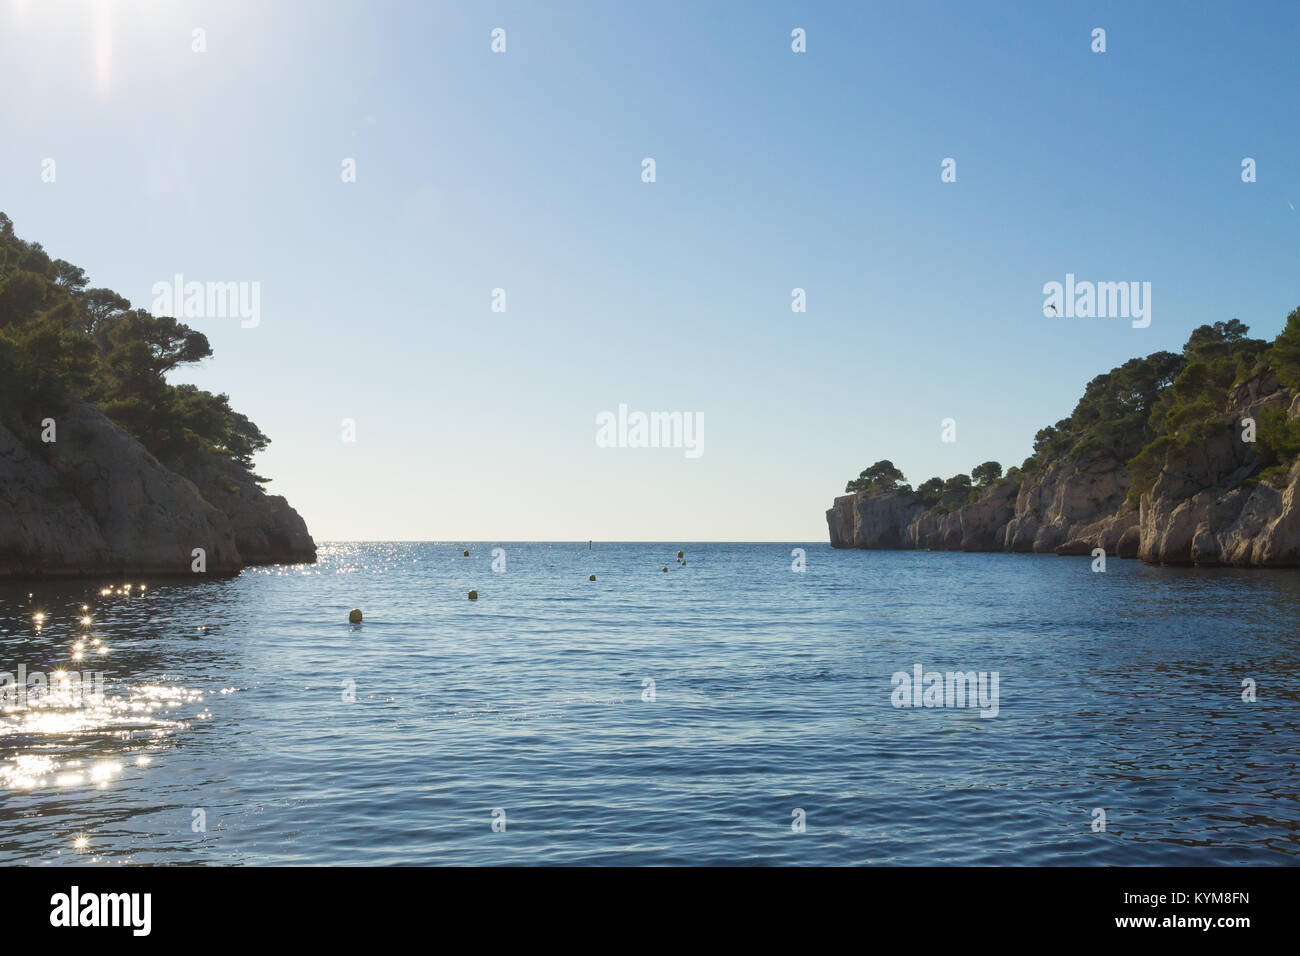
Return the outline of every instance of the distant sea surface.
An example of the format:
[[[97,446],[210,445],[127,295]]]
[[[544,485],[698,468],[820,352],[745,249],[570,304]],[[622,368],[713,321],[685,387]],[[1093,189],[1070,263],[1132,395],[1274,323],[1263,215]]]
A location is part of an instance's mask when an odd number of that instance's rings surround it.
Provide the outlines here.
[[[42,698],[0,713],[0,864],[1294,864],[1300,857],[1300,572],[1166,569],[1113,559],[1097,574],[1087,558],[990,554],[836,551],[823,544],[444,543],[326,544],[316,566],[256,568],[228,580],[151,579],[71,581],[0,583],[0,671],[105,673],[103,700]],[[998,672],[998,716],[981,719],[978,709],[894,707],[892,674],[922,670]],[[806,550],[806,572],[792,571],[792,549]],[[1254,680],[1256,701],[1243,701],[1243,680]],[[346,622],[353,606],[366,615],[357,629]]]

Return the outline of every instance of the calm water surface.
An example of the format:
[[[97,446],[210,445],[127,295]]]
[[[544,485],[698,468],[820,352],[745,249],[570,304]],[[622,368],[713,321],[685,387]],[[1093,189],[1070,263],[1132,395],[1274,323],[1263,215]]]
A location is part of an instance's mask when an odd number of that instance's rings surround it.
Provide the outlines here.
[[[104,671],[104,696],[79,707],[73,694],[10,705],[0,716],[0,864],[666,864],[673,863],[900,864],[1294,864],[1300,852],[1300,573],[1161,569],[1113,559],[1105,575],[1090,572],[1090,560],[1039,556],[837,551],[807,543],[807,573],[792,573],[791,544],[417,544],[328,544],[316,566],[251,569],[238,578],[203,582],[135,578],[128,597],[117,580],[0,584],[0,671]],[[982,720],[976,710],[894,708],[891,675],[919,663],[928,669],[999,672],[999,716]],[[1257,681],[1257,701],[1241,701],[1244,678]],[[1095,807],[1106,810],[1106,833],[1092,832]],[[345,623],[350,607],[366,611],[360,629]],[[492,571],[494,547],[505,549],[505,573]],[[806,833],[791,831],[796,808],[806,813]],[[505,832],[492,829],[495,809],[505,811]]]

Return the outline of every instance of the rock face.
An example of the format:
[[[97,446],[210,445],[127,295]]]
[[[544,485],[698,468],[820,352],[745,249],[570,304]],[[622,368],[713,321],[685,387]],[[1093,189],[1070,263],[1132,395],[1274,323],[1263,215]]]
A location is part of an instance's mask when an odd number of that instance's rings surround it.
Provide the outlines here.
[[[1269,375],[1243,384],[1234,390],[1221,428],[1185,452],[1168,454],[1163,469],[1150,491],[1142,495],[1139,555],[1146,561],[1173,564],[1285,567],[1300,565],[1300,516],[1295,499],[1300,488],[1300,463],[1292,467],[1279,487],[1245,481],[1256,471],[1257,459],[1252,445],[1242,441],[1241,421],[1256,417],[1263,407],[1285,408],[1290,419],[1300,416],[1300,404]]]
[[[991,485],[977,500],[946,513],[925,507],[918,494],[897,492],[861,492],[838,497],[827,514],[832,546],[854,548],[903,548],[936,550],[1089,553],[1103,537],[1115,548],[1123,534],[1137,524],[1137,513],[1121,513],[1128,486],[1121,473],[1101,461],[1083,465],[1069,462],[1053,466],[1031,480],[1003,479]]]
[[[233,574],[246,564],[315,561],[315,546],[301,518],[279,497],[266,496],[246,475],[242,485],[232,479],[242,473],[232,464],[229,476],[234,489],[226,495],[208,494],[192,481],[163,467],[142,445],[91,405],[74,402],[58,419],[56,442],[27,446],[9,430],[0,425],[0,576],[142,573],[192,573],[193,549],[203,548],[208,574]]]
[[[894,549],[916,547],[905,535],[911,521],[923,513],[925,509],[916,496],[891,493],[877,495],[862,493],[847,495],[835,499],[834,505],[827,513],[832,546],[841,548]]]
[[[282,496],[267,495],[248,473],[230,461],[215,459],[205,467],[189,474],[203,498],[227,517],[234,534],[235,544],[243,563],[250,564],[290,563],[315,561],[316,548],[304,521]]]
[[[1253,445],[1242,440],[1241,422],[1265,407],[1285,408],[1290,419],[1300,418],[1300,396],[1292,396],[1269,374],[1235,388],[1219,430],[1181,452],[1168,453],[1158,477],[1135,508],[1127,501],[1131,483],[1121,462],[1104,457],[1086,461],[1061,460],[1046,464],[1041,471],[996,481],[974,501],[947,513],[926,508],[918,495],[908,492],[861,492],[837,497],[826,516],[833,548],[909,548],[939,550],[1002,551],[1087,555],[1100,546],[1109,556],[1136,557],[1151,563],[1269,567],[1300,566],[1300,461],[1295,464],[1278,487],[1250,480],[1259,466]]]

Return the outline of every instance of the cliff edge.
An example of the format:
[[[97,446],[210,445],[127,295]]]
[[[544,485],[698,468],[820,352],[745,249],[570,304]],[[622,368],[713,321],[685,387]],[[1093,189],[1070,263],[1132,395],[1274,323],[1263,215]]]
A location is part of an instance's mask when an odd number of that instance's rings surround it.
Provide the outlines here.
[[[0,576],[89,575],[128,573],[193,573],[194,549],[202,549],[206,573],[233,573],[248,564],[313,562],[316,548],[302,518],[281,497],[266,495],[251,479],[215,494],[203,492],[195,482],[162,466],[141,444],[88,403],[72,402],[58,419],[57,440],[47,443],[24,442],[8,428],[0,425]],[[222,463],[213,462],[204,477],[214,485]]]
[[[1072,416],[1038,432],[1032,457],[1003,475],[997,462],[985,462],[968,475],[926,481],[913,491],[890,461],[878,462],[854,480],[826,513],[831,545],[838,548],[994,551],[1088,555],[1099,547],[1109,555],[1163,564],[1300,567],[1300,309],[1295,310],[1275,343],[1246,337],[1246,327],[1235,320],[1197,328],[1182,354],[1160,353],[1132,361],[1093,380]]]
[[[212,355],[206,335],[169,317],[138,309],[111,289],[91,288],[83,269],[49,255],[39,243],[19,239],[9,218],[0,212],[0,576],[142,573],[233,573],[247,564],[314,562],[317,550],[304,522],[282,497],[265,494],[252,460],[270,441],[251,420],[231,407],[228,396],[168,381],[171,372]]]

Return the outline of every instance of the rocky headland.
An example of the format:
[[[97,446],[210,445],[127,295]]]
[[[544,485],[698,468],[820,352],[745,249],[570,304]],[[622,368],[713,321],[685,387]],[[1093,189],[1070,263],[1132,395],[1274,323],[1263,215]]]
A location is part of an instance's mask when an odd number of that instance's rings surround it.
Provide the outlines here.
[[[1091,381],[1072,416],[1038,432],[1031,457],[1003,474],[999,463],[987,462],[965,475],[927,481],[914,490],[888,460],[879,462],[854,479],[826,513],[831,545],[838,548],[994,551],[1088,555],[1100,547],[1109,555],[1163,564],[1258,567],[1300,567],[1300,312],[1297,308],[1274,343],[1247,337],[1247,327],[1236,321],[1197,328],[1181,354],[1164,352],[1134,360]]]
[[[178,574],[232,574],[249,564],[314,562],[317,550],[301,516],[281,497],[266,494],[252,468],[252,456],[269,442],[251,421],[231,409],[225,396],[167,383],[166,372],[212,354],[204,336],[170,318],[154,317],[107,289],[90,289],[81,270],[14,236],[12,222],[0,212],[0,577],[57,575]]]

